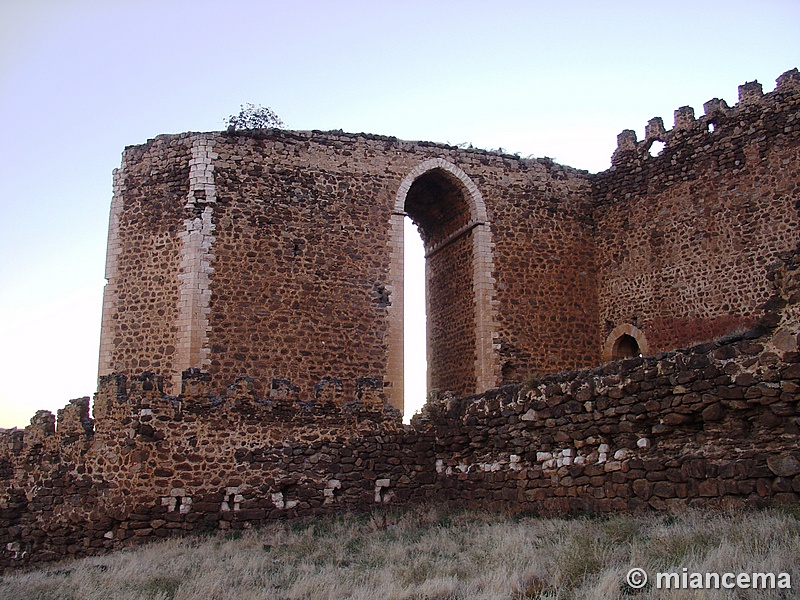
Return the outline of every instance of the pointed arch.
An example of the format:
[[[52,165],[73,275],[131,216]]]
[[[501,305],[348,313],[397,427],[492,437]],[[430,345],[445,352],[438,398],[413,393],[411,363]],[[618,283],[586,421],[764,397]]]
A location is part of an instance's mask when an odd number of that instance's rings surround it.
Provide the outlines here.
[[[453,279],[461,279],[457,301],[462,307],[470,306],[470,318],[463,317],[454,329],[470,332],[469,348],[474,355],[469,383],[454,391],[462,393],[479,393],[496,386],[499,379],[499,363],[494,346],[496,331],[491,229],[484,200],[476,185],[462,169],[440,157],[421,162],[405,176],[397,190],[391,224],[392,256],[390,274],[395,300],[391,306],[389,340],[389,376],[394,391],[403,377],[403,218],[409,215],[421,229],[426,251],[426,281],[430,284],[436,272],[441,282],[443,269],[431,267],[432,262],[446,261],[448,252],[456,252],[456,247],[469,252],[469,272],[463,271],[453,275]],[[429,387],[453,388],[454,376],[436,374],[452,369],[455,361],[460,362],[459,369],[464,369],[464,352],[457,356],[458,349],[431,337],[431,323],[446,321],[445,298],[438,298],[436,290],[427,286],[428,325]],[[467,344],[463,335],[458,335],[458,342]],[[403,388],[395,392],[399,397]]]
[[[412,184],[421,176],[431,171],[439,169],[449,174],[460,182],[466,191],[470,209],[470,215],[474,220],[484,221],[488,220],[486,208],[482,195],[474,183],[464,171],[455,165],[441,158],[434,158],[422,162],[409,173],[402,181],[395,196],[394,211],[405,214],[405,201]]]
[[[639,351],[634,353],[637,355],[648,355],[648,345],[644,334],[637,326],[630,324],[621,324],[613,329],[609,334],[604,344],[602,352],[603,361],[606,362],[627,357],[619,354],[628,348],[634,348]]]

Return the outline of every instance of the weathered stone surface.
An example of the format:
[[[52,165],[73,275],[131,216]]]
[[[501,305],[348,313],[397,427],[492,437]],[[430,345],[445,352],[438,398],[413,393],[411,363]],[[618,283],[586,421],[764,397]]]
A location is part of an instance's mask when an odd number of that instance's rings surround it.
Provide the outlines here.
[[[0,430],[0,569],[79,554],[95,554],[183,531],[242,528],[250,523],[425,501],[552,512],[636,510],[792,501],[800,491],[797,414],[800,260],[795,193],[800,183],[796,90],[787,88],[741,106],[717,109],[712,134],[706,116],[662,132],[668,146],[658,158],[629,136],[614,158],[614,169],[596,176],[539,160],[375,136],[314,132],[165,135],[127,150],[115,180],[101,355],[104,372],[89,418],[89,399],[74,400],[56,416],[42,410],[24,430]],[[401,370],[396,356],[399,229],[405,211],[418,222],[427,246],[432,287],[432,373],[441,388],[409,427],[396,411]],[[625,332],[609,346],[628,358],[597,367],[605,339],[613,331]],[[675,350],[678,346],[723,334],[724,339]],[[533,371],[588,368],[529,378]]]
[[[778,455],[772,455],[767,460],[767,464],[770,470],[775,474],[781,477],[791,477],[800,473],[800,461],[796,456],[789,454],[782,454]]]

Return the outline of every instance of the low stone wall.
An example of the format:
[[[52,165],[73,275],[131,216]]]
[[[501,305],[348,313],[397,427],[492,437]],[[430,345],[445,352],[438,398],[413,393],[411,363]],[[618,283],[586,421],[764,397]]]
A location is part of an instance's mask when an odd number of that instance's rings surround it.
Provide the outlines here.
[[[74,400],[57,415],[39,411],[28,428],[0,432],[0,568],[11,568],[69,556],[91,555],[180,532],[249,527],[265,521],[428,501],[539,512],[667,510],[688,506],[751,506],[800,499],[799,403],[800,397],[800,255],[796,252],[769,272],[776,290],[757,328],[745,334],[657,356],[635,358],[584,371],[559,374],[465,398],[442,396],[431,401],[410,426],[401,424],[398,412],[382,403],[380,393],[364,388],[353,398],[342,397],[338,380],[327,379],[313,402],[299,403],[289,391],[258,398],[252,379],[240,377],[222,398],[209,393],[209,375],[193,370],[184,373],[181,396],[164,395],[161,377],[146,373],[131,380],[119,374],[103,377],[89,418],[89,398]]]
[[[680,508],[684,506],[747,506],[796,501],[800,498],[800,422],[798,406],[800,399],[800,261],[796,252],[767,275],[778,291],[764,307],[765,313],[757,327],[747,333],[669,353],[614,362],[595,369],[548,376],[525,386],[514,386],[491,391],[478,398],[444,399],[429,404],[418,428],[435,431],[438,482],[436,497],[492,507],[502,503],[514,508],[550,513]]]

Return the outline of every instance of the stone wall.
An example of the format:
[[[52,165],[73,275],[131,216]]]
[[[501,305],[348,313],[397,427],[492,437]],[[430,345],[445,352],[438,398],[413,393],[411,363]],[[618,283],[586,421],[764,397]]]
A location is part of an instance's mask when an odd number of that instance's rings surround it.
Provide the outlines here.
[[[798,251],[800,78],[795,70],[781,76],[777,90],[762,97],[758,84],[743,85],[737,107],[707,102],[706,115],[695,121],[689,108],[679,109],[672,132],[653,119],[643,142],[623,131],[612,170],[593,176],[552,162],[361,134],[270,131],[164,135],[126,151],[114,182],[101,345],[101,380],[91,411],[89,398],[75,399],[56,416],[40,410],[27,428],[0,431],[0,567],[7,568],[73,555],[94,554],[179,532],[246,527],[269,520],[431,500],[543,512],[663,509],[683,505],[738,506],[797,500],[800,493],[800,353],[800,255]],[[418,224],[428,256],[429,361],[434,398],[411,425],[402,425],[402,225],[406,213]],[[597,366],[622,338],[633,358]],[[658,139],[667,143],[659,157],[647,152]],[[531,375],[586,368],[536,378]]]
[[[262,398],[250,378],[238,378],[222,397],[213,393],[210,374],[191,369],[183,374],[183,393],[176,397],[163,394],[162,379],[147,372],[130,380],[123,375],[104,376],[94,402],[94,419],[89,418],[89,398],[72,401],[56,418],[45,410],[37,414],[28,428],[0,433],[0,566],[7,568],[73,555],[89,555],[182,532],[248,527],[265,521],[430,501],[538,512],[641,510],[697,506],[754,506],[800,499],[800,351],[800,249],[772,267],[767,277],[775,289],[757,326],[746,333],[678,351],[614,362],[594,369],[546,376],[527,385],[514,385],[463,398],[447,395],[431,401],[411,425],[401,425],[398,412],[382,402],[380,394],[362,396],[359,402],[347,402],[335,393],[336,381],[321,389],[317,402],[303,403],[290,396]]]
[[[677,109],[673,130],[666,131],[660,118],[651,120],[641,143],[632,131],[622,132],[611,170],[593,176],[543,159],[531,160],[484,151],[363,134],[265,130],[161,136],[126,150],[116,176],[110,228],[100,373],[122,372],[134,377],[147,370],[164,374],[167,392],[178,394],[182,371],[193,367],[209,371],[217,394],[242,375],[253,375],[257,395],[289,394],[310,402],[323,382],[339,379],[342,398],[354,399],[365,384],[379,390],[396,409],[403,407],[403,215],[416,222],[426,246],[428,290],[428,355],[430,388],[465,395],[542,374],[595,365],[610,358],[621,335],[628,335],[644,353],[671,349],[750,328],[769,293],[764,268],[798,242],[800,171],[800,77],[796,69],[781,76],[774,91],[764,95],[755,81],[741,86],[739,103],[732,107],[716,99],[705,104],[705,115],[695,119],[691,107]],[[658,141],[666,144],[658,156],[649,153]]]
[[[543,160],[529,160],[488,152],[360,134],[264,130],[230,135],[221,133],[166,135],[126,150],[117,180],[110,230],[108,275],[101,345],[101,376],[119,371],[135,377],[147,370],[164,374],[166,390],[178,394],[181,371],[192,367],[210,371],[215,392],[220,393],[240,375],[253,375],[258,395],[290,393],[305,401],[314,400],[315,388],[328,379],[340,379],[343,398],[354,399],[359,380],[376,382],[392,405],[402,409],[402,217],[408,213],[421,230],[428,256],[431,386],[464,394],[492,388],[504,380],[520,380],[533,371],[547,372],[596,364],[598,360],[596,290],[588,174]]]
[[[491,507],[503,504],[511,508],[541,512],[663,510],[688,506],[721,507],[763,506],[772,502],[796,502],[800,497],[800,351],[800,253],[795,252],[785,265],[770,270],[767,279],[782,289],[764,306],[767,310],[753,330],[685,349],[619,361],[591,370],[546,376],[525,387],[512,386],[495,390],[476,398],[448,399],[427,405],[423,425],[436,431],[438,498]]]
[[[189,135],[161,138],[148,145],[127,150],[122,167],[115,172],[114,198],[112,204],[106,271],[107,282],[104,299],[100,371],[108,373],[117,371],[138,372],[153,370],[168,373],[183,367],[177,362],[180,335],[177,326],[180,310],[179,305],[184,207],[188,193],[190,149],[186,142]]]
[[[693,109],[685,106],[675,111],[675,127],[667,132],[660,117],[649,121],[644,141],[637,142],[633,130],[621,133],[611,169],[594,177],[599,309],[604,337],[621,324],[632,324],[642,332],[650,352],[668,350],[749,328],[758,316],[758,307],[770,294],[765,276],[766,266],[797,243],[800,218],[800,77],[796,68],[780,77],[775,91],[762,95],[761,85],[753,81],[739,87],[739,103],[731,108],[718,98],[704,104],[705,115],[695,119]],[[660,141],[666,144],[656,157],[649,150]]]

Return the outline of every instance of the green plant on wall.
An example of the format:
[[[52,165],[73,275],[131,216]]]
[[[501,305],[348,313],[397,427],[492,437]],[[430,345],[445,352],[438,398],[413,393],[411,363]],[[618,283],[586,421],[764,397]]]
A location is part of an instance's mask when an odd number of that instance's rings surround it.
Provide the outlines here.
[[[276,128],[280,129],[285,127],[285,125],[278,115],[270,108],[248,103],[241,106],[240,112],[236,115],[230,115],[226,121],[228,133],[232,133],[238,130],[248,130],[255,129]]]

